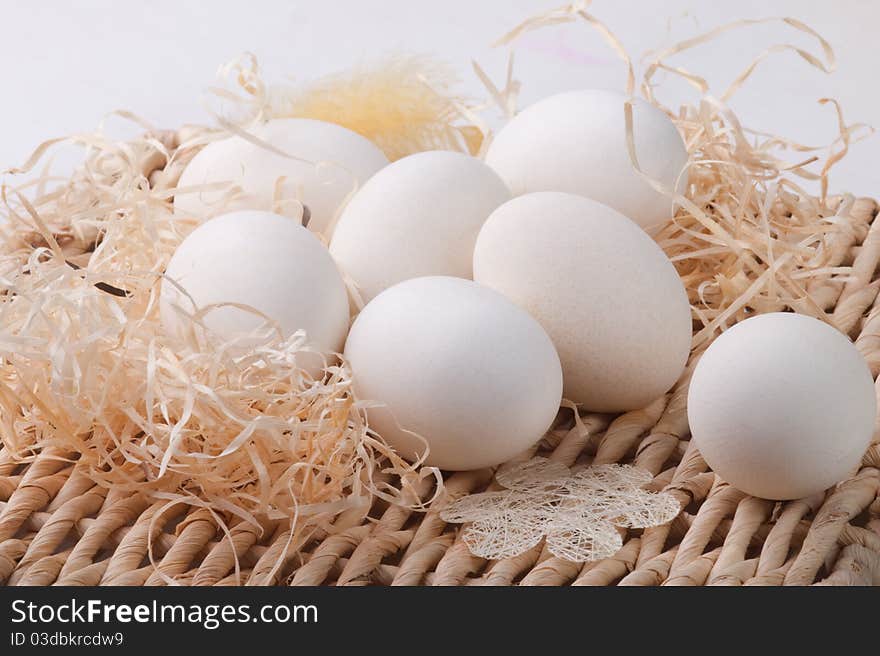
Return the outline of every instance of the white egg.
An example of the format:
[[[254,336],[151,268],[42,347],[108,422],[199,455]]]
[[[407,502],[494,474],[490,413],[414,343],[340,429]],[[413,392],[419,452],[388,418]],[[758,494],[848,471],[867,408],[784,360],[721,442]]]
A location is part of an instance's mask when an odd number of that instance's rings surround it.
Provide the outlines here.
[[[487,220],[478,237],[474,255],[474,280],[501,293],[534,316],[547,331],[557,348],[564,372],[565,397],[591,410],[604,412],[642,408],[666,392],[681,375],[689,353],[692,326],[688,298],[676,270],[656,243],[637,225],[611,208],[581,196],[557,192],[543,192],[520,196],[499,207]]]
[[[362,185],[377,171],[388,163],[382,151],[366,138],[341,126],[316,120],[291,118],[271,120],[250,130],[255,137],[287,155],[280,154],[236,135],[207,145],[191,161],[181,176],[178,186],[182,188],[229,181],[242,189],[230,202],[223,202],[228,193],[226,189],[177,194],[174,201],[175,212],[207,219],[219,212],[248,209],[280,212],[292,216],[299,211],[299,206],[290,200],[299,200],[309,209],[309,229],[329,236],[334,218],[354,189]],[[288,202],[278,207],[275,202],[276,192]]]
[[[262,211],[242,211],[223,215],[205,222],[184,239],[170,259],[161,288],[161,321],[166,332],[181,334],[187,329],[189,315],[215,304],[236,304],[251,307],[277,323],[285,336],[304,329],[309,347],[323,353],[340,352],[347,332],[349,317],[346,289],[336,266],[326,249],[316,237],[293,219]],[[208,328],[227,339],[247,335],[265,323],[265,319],[245,309],[228,305],[210,309],[203,319]]]
[[[486,162],[499,173],[514,195],[543,191],[563,191],[588,197],[614,208],[643,227],[651,227],[670,219],[673,214],[673,200],[650,186],[633,167],[627,148],[624,105],[628,97],[611,91],[593,89],[567,92],[550,97],[526,108],[498,132],[487,153]],[[643,172],[669,189],[684,190],[687,177],[682,174],[688,159],[686,148],[674,124],[662,111],[637,98],[633,105],[633,131],[636,156]]]
[[[728,329],[711,344],[697,364],[688,391],[688,416],[693,440],[709,466],[725,481],[753,496],[777,500],[798,499],[820,492],[847,477],[858,465],[872,438],[877,410],[872,376],[866,363],[851,341],[831,326],[810,317],[788,313],[773,313],[750,318]]]
[[[464,279],[440,276],[411,279],[387,289],[366,305],[353,324],[344,352],[352,368],[354,388],[359,398],[383,403],[385,407],[368,409],[369,424],[404,457],[411,459],[423,454],[426,442],[429,447],[428,464],[451,470],[467,470],[500,464],[535,444],[550,426],[559,408],[562,384],[559,359],[548,336],[530,316],[496,292]]]
[[[496,173],[480,160],[461,153],[445,151],[428,151],[400,159],[379,172],[357,193],[344,210],[333,235],[329,250],[340,266],[356,283],[361,296],[366,302],[391,285],[412,278],[431,275],[446,275],[472,279],[473,248],[479,230],[492,211],[512,196]]]

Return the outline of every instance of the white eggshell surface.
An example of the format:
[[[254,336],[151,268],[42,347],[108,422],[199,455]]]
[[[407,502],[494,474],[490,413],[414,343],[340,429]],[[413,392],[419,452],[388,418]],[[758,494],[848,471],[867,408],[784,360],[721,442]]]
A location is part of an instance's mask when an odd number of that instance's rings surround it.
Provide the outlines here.
[[[231,303],[249,306],[277,322],[286,337],[301,329],[306,331],[308,343],[314,350],[322,352],[341,352],[349,321],[347,293],[339,272],[326,249],[315,236],[293,219],[261,211],[241,211],[220,216],[205,222],[184,239],[173,255],[166,269],[166,277],[174,281],[188,293],[189,297],[168,281],[163,279],[161,293],[161,320],[166,331],[179,333],[186,329],[186,318],[175,307],[189,314],[213,304]],[[205,315],[205,325],[225,338],[230,339],[252,332],[266,321],[258,315],[239,307],[225,306],[213,309]]]
[[[429,151],[405,157],[382,169],[358,192],[346,207],[336,227],[329,250],[340,266],[354,281],[363,300],[367,301],[391,285],[412,278],[430,275],[446,275],[471,279],[474,242],[481,227],[492,211],[512,196],[496,173],[480,160],[465,154],[446,151]]]
[[[698,362],[689,386],[688,415],[693,440],[707,463],[722,479],[753,496],[776,500],[797,499],[821,492],[847,477],[858,465],[872,438],[877,413],[873,380],[867,364],[850,340],[831,326],[810,317],[788,313],[771,313],[750,318],[728,329],[713,342]]]
[[[220,212],[247,209],[281,212],[292,216],[299,209],[295,202],[275,206],[276,190],[280,189],[280,197],[287,200],[298,199],[309,208],[309,229],[329,235],[332,221],[352,191],[363,184],[377,171],[388,163],[382,151],[366,138],[339,125],[310,119],[291,118],[270,120],[250,130],[254,137],[285,154],[281,154],[237,135],[208,144],[192,160],[181,175],[178,187],[185,188],[214,183],[230,182],[240,187],[242,192],[228,202],[224,202],[225,190],[179,193],[174,200],[175,212],[208,219]]]
[[[412,279],[387,289],[366,305],[355,321],[346,342],[345,356],[351,364],[354,388],[359,399],[380,402],[384,407],[368,409],[369,424],[404,457],[411,459],[423,454],[426,442],[430,448],[427,464],[451,470],[470,470],[502,463],[536,443],[549,427],[558,410],[563,385],[559,361],[550,339],[534,319],[496,292],[464,279],[438,276]]]
[[[673,214],[673,200],[651,187],[634,168],[627,148],[624,108],[627,96],[606,90],[590,89],[562,93],[542,100],[526,108],[501,129],[492,142],[487,153],[486,162],[499,173],[514,195],[543,191],[563,191],[588,197],[614,208],[643,227],[653,227],[670,219]],[[674,124],[663,112],[639,98],[633,104],[633,130],[635,149],[640,168],[643,172],[669,189],[684,190],[687,176],[681,175],[687,163],[688,156],[684,143]]]
[[[504,295],[536,318],[550,335],[559,353],[565,380],[564,396],[590,410],[608,412],[642,408],[666,392],[681,375],[689,353],[692,326],[688,298],[676,270],[656,243],[633,222],[607,206],[584,197],[558,192],[540,192],[517,197],[497,209],[483,225],[474,252],[474,279]]]

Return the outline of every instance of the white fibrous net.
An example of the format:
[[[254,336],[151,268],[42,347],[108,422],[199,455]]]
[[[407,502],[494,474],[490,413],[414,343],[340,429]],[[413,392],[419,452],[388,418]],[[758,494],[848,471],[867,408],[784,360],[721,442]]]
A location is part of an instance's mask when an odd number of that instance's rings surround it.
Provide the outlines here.
[[[469,523],[461,535],[473,555],[492,560],[514,557],[536,546],[545,538],[548,552],[562,559],[574,562],[588,562],[610,557],[620,549],[623,543],[621,528],[647,528],[671,522],[680,512],[680,504],[670,493],[652,493],[642,488],[653,479],[649,472],[632,466],[612,464],[591,466],[573,473],[565,464],[539,457],[502,468],[496,473],[496,481],[506,489],[470,495],[454,501],[440,512],[441,519],[451,523]]]

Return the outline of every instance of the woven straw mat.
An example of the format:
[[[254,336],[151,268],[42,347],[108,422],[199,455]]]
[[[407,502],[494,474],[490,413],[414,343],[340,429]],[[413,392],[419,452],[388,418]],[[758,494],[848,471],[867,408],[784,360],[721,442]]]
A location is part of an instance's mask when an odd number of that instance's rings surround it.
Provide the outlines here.
[[[646,408],[613,418],[584,415],[586,430],[551,433],[541,444],[540,453],[567,464],[631,462],[655,474],[652,488],[669,490],[681,503],[682,513],[668,525],[629,533],[615,557],[581,565],[555,558],[539,546],[515,558],[491,562],[471,555],[460,537],[461,527],[444,523],[437,513],[448,499],[483,490],[493,482],[491,470],[455,473],[446,477],[446,496],[436,500],[426,514],[376,500],[367,522],[343,513],[331,532],[315,536],[300,553],[285,555],[289,534],[285,525],[268,525],[262,531],[243,523],[233,526],[227,539],[207,511],[176,506],[152,521],[163,504],[95,486],[78,466],[44,453],[29,465],[17,464],[8,453],[0,449],[0,582],[11,585],[163,585],[170,579],[185,585],[285,584],[300,585],[686,585],[880,585],[880,442],[874,441],[855,476],[825,494],[809,499],[778,503],[750,497],[717,479],[690,443],[685,408],[688,371],[673,392]],[[876,378],[880,365],[880,303],[876,279],[880,262],[880,224],[876,201],[860,198],[851,212],[854,230],[838,264],[853,264],[854,275],[846,282],[828,282],[832,321],[853,338]],[[153,563],[148,559],[148,532],[152,523]],[[427,479],[421,492],[429,499],[434,484]],[[241,570],[236,576],[234,553]]]

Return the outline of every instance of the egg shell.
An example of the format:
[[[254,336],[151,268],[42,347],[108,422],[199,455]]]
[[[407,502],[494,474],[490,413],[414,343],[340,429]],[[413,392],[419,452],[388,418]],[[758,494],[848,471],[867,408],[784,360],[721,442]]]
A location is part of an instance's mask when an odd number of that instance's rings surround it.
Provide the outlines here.
[[[789,313],[769,313],[740,322],[716,338],[697,363],[688,391],[688,416],[693,440],[707,463],[723,480],[751,495],[774,500],[798,499],[823,491],[854,472],[871,441],[877,412],[873,380],[866,362],[848,338],[832,327],[811,317]]]
[[[612,209],[584,197],[558,192],[542,192],[516,197],[493,212],[479,234],[474,255],[474,279],[504,295],[536,318],[552,338],[562,362],[565,382],[564,396],[590,410],[608,412],[642,408],[666,392],[681,375],[689,353],[692,326],[688,297],[673,265],[653,240],[633,222]]]
[[[341,126],[316,120],[291,118],[270,120],[251,129],[253,136],[290,156],[286,157],[237,135],[208,144],[195,156],[182,173],[178,187],[183,188],[230,181],[241,188],[241,193],[229,202],[222,203],[226,190],[178,194],[174,200],[175,212],[207,219],[221,212],[249,209],[280,212],[298,217],[299,207],[295,202],[276,208],[274,203],[276,188],[279,183],[283,199],[299,199],[309,210],[309,228],[328,237],[338,212],[352,192],[388,163],[382,151],[366,138]]]
[[[384,291],[367,304],[354,323],[346,343],[345,356],[351,364],[354,388],[358,398],[383,403],[385,407],[368,409],[369,424],[405,458],[413,459],[424,453],[425,442],[412,435],[419,434],[430,446],[427,464],[450,470],[470,470],[502,463],[536,443],[548,429],[558,411],[563,383],[559,361],[550,339],[534,319],[496,292],[461,278],[434,276],[407,280]]]
[[[429,151],[405,157],[382,169],[354,196],[343,212],[333,235],[329,250],[340,266],[354,281],[363,300],[367,301],[394,284],[412,278],[431,275],[445,275],[472,279],[473,249],[479,229],[492,211],[511,197],[510,192],[495,172],[480,160],[465,154],[446,151]]]
[[[186,329],[186,319],[175,306],[191,314],[197,309],[218,303],[234,303],[249,306],[278,322],[284,335],[288,336],[301,329],[306,331],[308,344],[318,352],[341,352],[349,322],[347,291],[336,266],[319,239],[291,218],[260,211],[240,211],[219,216],[202,224],[182,241],[169,261],[165,275],[183,288],[192,297],[192,301],[167,279],[162,281],[160,309],[162,324],[166,331],[179,334]],[[204,322],[213,331],[225,338],[230,339],[252,332],[266,321],[261,316],[237,307],[226,306],[213,309],[205,315]]]
[[[627,149],[624,107],[627,97],[619,93],[596,89],[567,92],[552,96],[527,107],[500,130],[487,151],[486,162],[499,173],[514,195],[543,191],[560,191],[582,195],[608,205],[646,228],[663,223],[673,216],[673,199],[654,189],[634,169]],[[635,99],[633,105],[633,132],[636,155],[642,172],[671,190],[684,191],[687,176],[682,174],[689,157],[683,141],[675,126],[666,114],[641,99]]]

